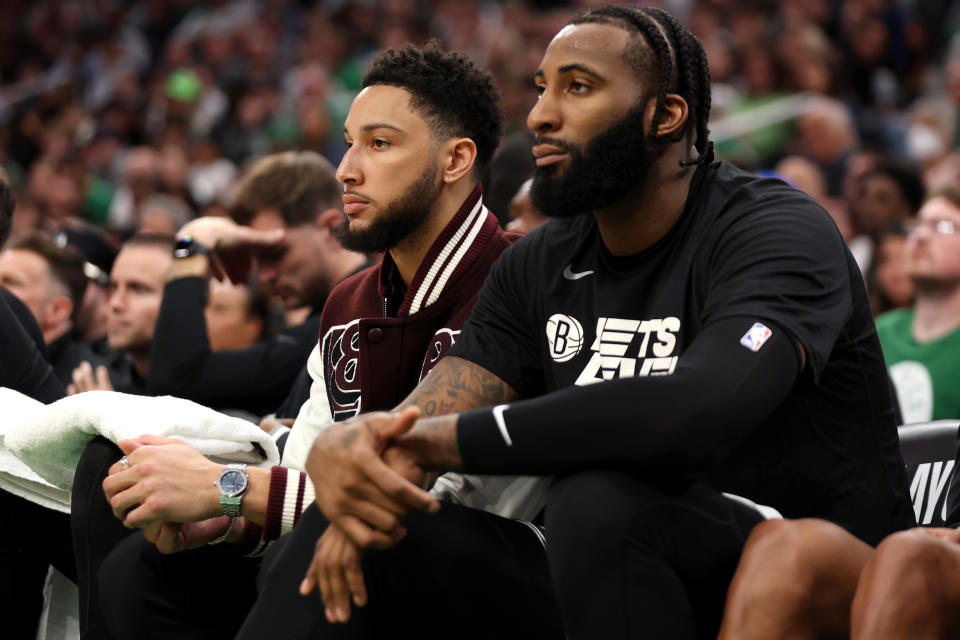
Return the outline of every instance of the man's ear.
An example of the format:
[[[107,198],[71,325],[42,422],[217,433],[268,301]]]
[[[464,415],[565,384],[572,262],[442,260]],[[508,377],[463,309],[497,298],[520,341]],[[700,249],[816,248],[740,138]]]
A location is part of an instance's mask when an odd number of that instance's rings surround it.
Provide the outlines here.
[[[315,222],[315,226],[320,229],[325,229],[331,232],[343,222],[343,213],[338,209],[332,208],[325,210],[318,215]]]
[[[454,138],[444,143],[440,156],[443,169],[442,178],[445,183],[450,184],[457,182],[473,169],[477,155],[476,143],[471,138]]]
[[[52,327],[70,319],[74,309],[74,305],[68,296],[62,295],[56,295],[46,302],[46,323]]]
[[[655,137],[676,141],[682,133],[689,117],[689,108],[685,99],[677,94],[668,93],[665,97],[663,110],[661,114],[658,128]],[[652,123],[652,113],[655,109],[656,101],[655,99],[648,104],[648,111]]]

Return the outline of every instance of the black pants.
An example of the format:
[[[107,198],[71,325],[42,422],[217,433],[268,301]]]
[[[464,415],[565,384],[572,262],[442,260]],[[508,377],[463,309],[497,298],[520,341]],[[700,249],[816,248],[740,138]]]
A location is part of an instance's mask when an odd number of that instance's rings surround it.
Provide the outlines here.
[[[234,637],[256,595],[255,582],[259,567],[258,561],[206,547],[170,555],[162,554],[138,532],[121,541],[106,558],[99,573],[99,585],[104,618],[112,638],[144,640],[164,638],[194,640],[226,640]]]
[[[70,516],[35,504],[0,489],[0,622],[0,636],[13,639],[31,639],[36,636],[37,626],[43,603],[42,592],[49,566],[53,565],[68,578],[75,580],[74,560],[70,540]]]
[[[527,524],[456,505],[444,504],[440,513],[431,516],[412,511],[404,520],[408,534],[394,549],[366,552],[362,563],[368,593],[368,604],[360,610],[354,606],[349,624],[327,624],[319,595],[299,596],[298,588],[314,551],[316,540],[328,525],[314,504],[305,512],[293,532],[266,558],[260,580],[258,601],[237,637],[243,640],[268,637],[272,633],[284,638],[360,638],[415,637],[425,639],[564,638],[553,596],[544,551],[538,534]]]
[[[77,582],[79,590],[79,617],[81,637],[85,640],[107,639],[111,637],[106,629],[101,609],[98,585],[98,572],[106,557],[119,542],[135,532],[124,527],[121,521],[115,518],[103,492],[102,483],[110,467],[122,457],[122,451],[114,444],[105,438],[97,437],[87,445],[79,461],[74,480],[71,509],[72,547],[76,563]]]
[[[73,532],[80,600],[80,627],[83,640],[105,640],[115,638],[232,638],[255,596],[254,582],[259,563],[211,549],[203,549],[167,556],[160,554],[141,532],[127,529],[115,518],[102,490],[102,482],[108,470],[123,454],[114,444],[98,437],[88,445],[81,458],[75,477],[72,504]]]
[[[661,487],[626,473],[590,471],[555,480],[548,496],[547,525],[549,563],[566,631],[571,640],[638,638],[677,640],[717,637],[727,589],[750,531],[763,518],[756,510],[726,498],[705,485],[670,482]]]
[[[163,557],[139,535],[123,541],[109,556],[101,573],[102,596],[109,625],[118,638],[228,638],[246,607],[253,606],[236,638],[370,638],[415,636],[419,638],[563,638],[554,593],[561,609],[568,639],[660,638],[673,640],[716,637],[727,588],[750,530],[762,517],[756,512],[700,484],[656,486],[625,473],[586,472],[556,480],[547,501],[548,551],[545,555],[536,535],[524,524],[450,504],[434,517],[415,512],[406,517],[407,537],[391,550],[366,552],[363,565],[369,603],[362,609],[354,609],[350,624],[327,624],[318,595],[299,596],[298,587],[326,522],[314,505],[304,513],[294,532],[273,546],[259,574],[249,561],[205,549]],[[255,602],[251,587],[256,579],[260,590]]]

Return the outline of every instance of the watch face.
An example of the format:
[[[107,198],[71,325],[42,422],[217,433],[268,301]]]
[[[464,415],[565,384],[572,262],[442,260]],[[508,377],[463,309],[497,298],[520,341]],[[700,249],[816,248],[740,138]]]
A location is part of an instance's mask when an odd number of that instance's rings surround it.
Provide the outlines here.
[[[233,496],[239,494],[246,488],[247,482],[247,475],[243,471],[232,469],[227,469],[220,477],[219,482],[219,486],[222,492],[229,496]]]

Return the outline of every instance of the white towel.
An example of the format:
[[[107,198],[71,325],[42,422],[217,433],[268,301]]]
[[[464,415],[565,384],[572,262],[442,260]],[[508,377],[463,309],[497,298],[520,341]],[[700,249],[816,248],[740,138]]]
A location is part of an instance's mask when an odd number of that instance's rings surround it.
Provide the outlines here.
[[[69,510],[69,495],[77,463],[88,442],[98,434],[114,442],[147,434],[179,438],[212,460],[219,462],[240,462],[265,467],[279,463],[278,449],[270,436],[250,422],[222,414],[187,400],[171,397],[144,397],[109,391],[91,391],[67,397],[49,405],[43,405],[13,390],[0,388],[0,434],[3,446],[37,475],[32,477],[0,454],[0,487],[22,496],[24,480],[33,487],[38,495],[25,497],[45,506],[53,499],[62,504],[65,491]],[[3,482],[4,473],[18,478],[16,489]]]

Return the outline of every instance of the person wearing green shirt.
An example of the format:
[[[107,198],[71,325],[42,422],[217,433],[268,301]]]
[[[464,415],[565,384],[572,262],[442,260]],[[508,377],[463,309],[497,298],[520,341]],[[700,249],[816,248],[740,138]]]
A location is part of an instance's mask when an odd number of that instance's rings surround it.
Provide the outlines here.
[[[960,418],[960,191],[944,191],[925,202],[913,224],[907,239],[905,262],[906,274],[916,283],[916,304],[911,308],[895,310],[878,316],[876,324],[884,355],[897,391],[904,423]]]

